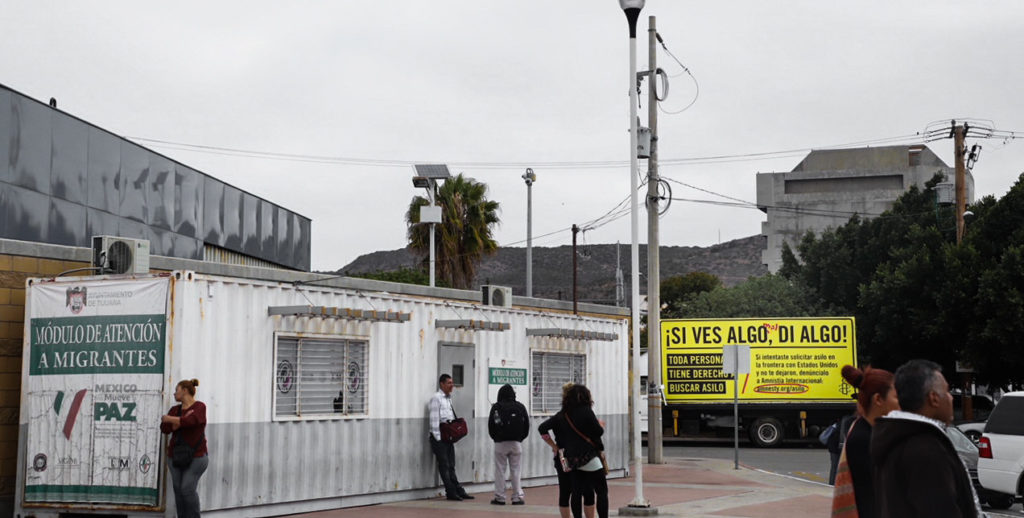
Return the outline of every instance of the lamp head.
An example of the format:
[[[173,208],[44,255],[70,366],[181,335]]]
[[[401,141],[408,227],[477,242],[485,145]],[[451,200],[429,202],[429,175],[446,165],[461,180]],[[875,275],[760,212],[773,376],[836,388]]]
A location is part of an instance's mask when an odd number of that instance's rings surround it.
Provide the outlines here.
[[[426,177],[420,176],[415,176],[412,180],[414,187],[421,188],[430,188],[430,179]]]
[[[536,176],[531,168],[527,168],[525,173],[522,176],[528,186],[532,185],[532,183],[536,180]]]
[[[631,39],[636,39],[636,25],[640,12],[644,6],[646,0],[619,0],[620,7],[622,8],[626,15]]]

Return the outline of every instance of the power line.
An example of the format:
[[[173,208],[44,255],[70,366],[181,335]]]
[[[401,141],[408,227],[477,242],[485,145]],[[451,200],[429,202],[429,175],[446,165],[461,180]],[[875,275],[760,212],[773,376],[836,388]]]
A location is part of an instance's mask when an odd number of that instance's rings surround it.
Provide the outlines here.
[[[617,204],[610,210],[601,216],[590,221],[587,230],[593,230],[610,223],[620,218],[629,213],[629,206],[623,209],[619,208],[631,197],[628,196]],[[557,229],[531,238],[535,241],[562,233],[571,231],[571,226],[563,228]],[[324,277],[304,282],[306,283],[314,283],[345,276],[344,271],[342,274],[334,275],[327,275]],[[502,244],[498,244],[499,248],[513,246],[525,243],[527,239]],[[466,253],[446,257],[450,260],[468,256],[474,254]]]
[[[826,217],[848,218],[857,215],[869,217],[878,217],[883,215],[878,213],[868,213],[853,211],[847,211],[828,209],[781,206],[776,205],[754,206],[745,203],[725,202],[714,200],[693,199],[681,198],[672,198],[673,201],[678,201],[692,203],[696,203],[735,208],[755,209],[757,210],[770,209],[807,215],[812,215]]]
[[[660,34],[655,33],[655,35],[662,48],[679,66],[692,80],[695,85],[695,93],[693,99],[681,109],[674,111],[667,110],[658,102],[658,108],[664,113],[671,115],[679,114],[685,111],[694,105],[699,97],[700,91],[700,86],[698,80],[691,72],[667,47]],[[653,88],[656,86],[652,83],[649,87]]]
[[[688,187],[709,194],[734,201],[748,206],[757,207],[756,203],[751,202],[730,196],[722,194],[684,182],[669,177],[661,176],[662,179]]]
[[[301,162],[336,164],[365,167],[408,167],[419,163],[438,162],[427,160],[408,160],[273,152],[178,142],[144,137],[126,137],[139,142],[176,150],[245,158]],[[807,147],[776,151],[660,159],[659,166],[666,167],[714,163],[756,161],[787,158],[815,150],[838,149],[859,146],[921,142],[927,142],[932,133],[925,134],[910,134],[815,147]],[[567,161],[532,161],[495,162],[484,161],[476,162],[446,162],[449,166],[476,169],[516,169],[527,167],[554,169],[615,169],[628,167],[629,160]],[[1012,138],[1020,138],[1014,135],[1010,132]]]
[[[770,205],[754,206],[744,203],[726,202],[715,200],[710,200],[679,198],[671,198],[675,201],[706,204],[725,207],[763,210],[768,209],[823,217],[848,218],[855,216],[860,216],[878,219],[915,218],[923,216],[932,216],[934,211],[928,211],[904,214],[888,213],[875,213],[819,208],[813,208],[793,206]]]

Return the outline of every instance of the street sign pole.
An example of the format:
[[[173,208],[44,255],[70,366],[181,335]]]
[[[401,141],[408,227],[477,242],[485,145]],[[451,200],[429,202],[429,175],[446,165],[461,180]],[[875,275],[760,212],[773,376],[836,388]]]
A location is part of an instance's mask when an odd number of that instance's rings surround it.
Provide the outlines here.
[[[750,370],[750,345],[727,345],[723,347],[722,369],[724,374],[732,374],[734,379],[734,469],[739,469],[738,464],[739,455],[738,438],[739,434],[738,401],[739,390],[738,381],[739,374],[749,374]]]
[[[734,469],[738,471],[738,461],[739,457],[738,442],[739,429],[738,410],[738,397],[739,355],[737,350],[737,354],[734,355],[734,367],[733,371],[734,385]]]

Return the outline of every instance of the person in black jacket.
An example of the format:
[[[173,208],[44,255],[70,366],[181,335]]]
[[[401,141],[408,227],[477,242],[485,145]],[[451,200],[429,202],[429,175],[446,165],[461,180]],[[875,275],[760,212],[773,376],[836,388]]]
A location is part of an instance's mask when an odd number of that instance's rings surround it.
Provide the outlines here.
[[[959,457],[944,429],[953,419],[952,394],[938,364],[925,360],[912,360],[899,368],[895,374],[895,387],[902,410],[893,411],[877,420],[872,432],[870,450],[873,464],[877,511],[880,518],[976,518],[983,515],[966,468]]]
[[[587,518],[593,518],[596,506],[597,515],[601,518],[608,518],[608,487],[602,461],[604,454],[604,446],[601,438],[604,431],[603,426],[592,410],[593,402],[589,389],[585,385],[578,384],[571,387],[563,401],[562,415],[571,430],[566,434],[564,445],[566,458],[570,459],[572,469],[573,492],[582,495],[584,513]]]
[[[510,384],[505,384],[499,389],[497,402],[492,405],[488,420],[488,429],[490,437],[494,440],[495,480],[495,496],[491,504],[504,506],[506,493],[505,482],[505,469],[508,465],[513,492],[512,505],[521,505],[525,503],[521,482],[520,462],[522,454],[522,442],[529,434],[529,417],[523,404],[517,401],[514,389]]]
[[[847,434],[857,417],[857,412],[841,417],[834,422],[835,429],[829,437],[826,444],[826,448],[830,455],[830,468],[828,484],[833,486],[835,483],[839,460],[847,439]]]
[[[565,420],[561,411],[560,411],[540,424],[538,430],[542,439],[551,447],[554,454],[554,464],[558,479],[559,489],[558,505],[561,518],[570,518],[570,511],[572,518],[582,518],[581,495],[572,492],[572,469],[564,470],[558,451],[563,448],[566,438],[570,434],[575,435]],[[574,383],[569,382],[563,385],[562,390],[563,407],[567,395]],[[554,441],[550,435],[551,431],[555,433]]]

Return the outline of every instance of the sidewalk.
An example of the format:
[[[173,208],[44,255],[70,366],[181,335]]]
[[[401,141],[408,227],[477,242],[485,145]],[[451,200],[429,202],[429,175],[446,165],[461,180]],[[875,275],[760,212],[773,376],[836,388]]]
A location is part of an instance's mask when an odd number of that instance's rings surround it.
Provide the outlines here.
[[[832,488],[824,485],[746,468],[734,470],[732,461],[687,458],[669,459],[662,465],[644,465],[644,495],[659,511],[662,516],[721,518],[763,518],[783,516],[787,518],[818,518],[830,515]],[[402,502],[295,515],[288,518],[421,518],[425,516],[444,516],[452,518],[488,517],[497,518],[522,518],[558,516],[557,501],[557,485],[526,488],[526,506],[490,506],[491,492],[475,493],[476,499],[471,501],[453,502],[440,498]],[[634,479],[609,479],[610,516],[617,516],[617,510],[634,499]]]

